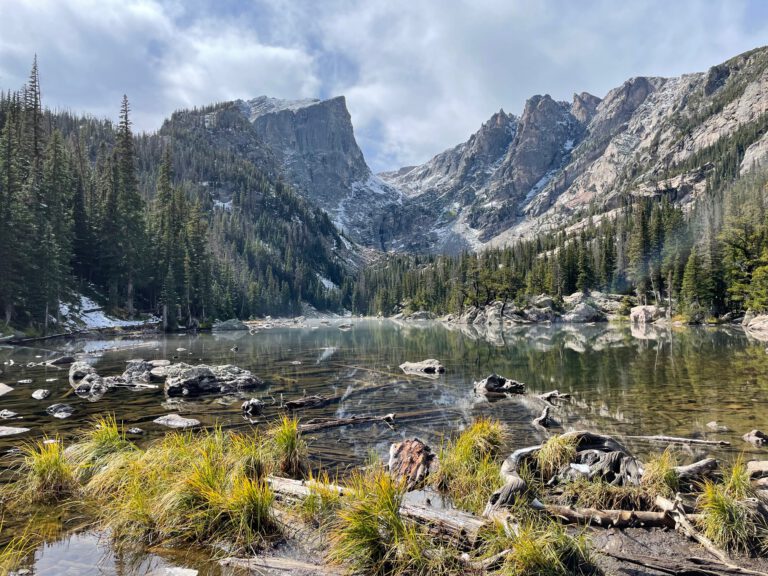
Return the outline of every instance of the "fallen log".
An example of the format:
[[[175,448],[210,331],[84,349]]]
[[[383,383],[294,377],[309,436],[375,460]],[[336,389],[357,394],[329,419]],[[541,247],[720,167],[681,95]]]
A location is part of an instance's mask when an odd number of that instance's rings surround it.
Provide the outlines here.
[[[721,446],[731,446],[730,442],[724,441],[716,441],[679,437],[659,435],[657,436],[628,436],[629,439],[671,444],[685,444],[698,445]]]
[[[688,465],[674,467],[674,471],[679,481],[689,483],[692,481],[697,480],[710,475],[718,469],[718,463],[716,459],[712,458],[706,458]]]
[[[693,558],[682,560],[677,560],[670,558],[660,558],[642,555],[630,555],[626,553],[621,554],[605,550],[599,550],[601,554],[611,557],[617,560],[675,576],[727,576],[748,574],[752,575],[765,576],[765,573],[703,559]]]
[[[381,416],[368,416],[364,415],[345,418],[319,419],[313,419],[299,424],[299,432],[314,432],[349,425],[355,425],[382,421],[390,426],[394,425],[395,416],[394,412]]]
[[[487,524],[487,520],[459,510],[451,509],[443,509],[407,502],[403,502],[400,507],[400,515],[406,520],[426,527],[428,532],[432,535],[450,541],[462,549],[473,548],[478,541],[481,529]],[[269,476],[267,482],[278,499],[290,502],[298,502],[308,497],[311,492],[311,487],[308,483],[303,481]],[[344,489],[338,485],[324,484],[324,489],[337,490],[340,494],[344,494]]]
[[[317,576],[342,576],[348,572],[341,567],[310,563],[283,557],[258,555],[250,558],[242,558],[230,557],[220,560],[219,564],[224,567],[248,570],[248,573],[261,574],[265,573],[274,574]]]
[[[544,511],[557,519],[569,524],[591,525],[603,527],[623,528],[634,527],[674,527],[674,522],[666,512],[633,511],[629,510],[601,510],[590,508],[573,508],[568,506],[534,503],[534,508]]]

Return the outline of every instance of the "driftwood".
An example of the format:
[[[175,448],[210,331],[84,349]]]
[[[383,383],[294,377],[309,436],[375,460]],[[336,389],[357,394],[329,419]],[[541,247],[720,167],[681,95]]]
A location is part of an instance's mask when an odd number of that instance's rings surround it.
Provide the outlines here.
[[[336,397],[332,398],[319,395],[310,395],[298,399],[287,401],[282,406],[288,410],[295,410],[305,408],[315,408],[324,406],[334,401],[338,401],[341,397]]]
[[[462,549],[472,548],[478,541],[480,531],[486,525],[487,520],[465,512],[453,509],[440,509],[429,506],[407,502],[402,502],[399,513],[407,521],[427,527],[428,532],[434,536],[450,541]],[[311,489],[309,484],[303,481],[269,476],[266,480],[278,499],[296,502],[304,499],[310,495]],[[335,485],[325,484],[323,488],[336,490],[343,495],[343,488]]]
[[[657,436],[628,436],[629,439],[640,440],[662,443],[673,444],[708,445],[711,446],[731,446],[730,442],[724,441],[716,441],[679,437],[659,435]]]
[[[490,517],[496,512],[502,508],[508,508],[515,504],[521,496],[525,494],[528,488],[527,483],[515,473],[506,478],[506,482],[504,486],[491,495],[483,513],[483,517]]]
[[[549,406],[545,406],[540,416],[536,418],[532,421],[533,425],[538,427],[547,428],[559,426],[559,423],[553,418],[549,414],[550,408]]]
[[[570,524],[593,525],[603,527],[625,528],[632,527],[674,527],[674,522],[666,512],[635,511],[625,510],[601,510],[589,508],[575,508],[567,506],[544,504],[536,502],[534,508],[544,511],[563,522]]]
[[[368,416],[364,415],[345,418],[317,419],[312,419],[299,424],[299,432],[312,432],[350,425],[356,425],[375,422],[383,422],[391,426],[394,424],[395,416],[394,412],[381,416]]]
[[[412,490],[423,483],[432,470],[437,464],[436,456],[427,445],[417,438],[391,444],[389,455],[389,472],[395,479],[404,481],[407,491]]]
[[[678,480],[689,484],[693,481],[698,480],[704,477],[709,476],[718,469],[718,463],[716,459],[712,458],[707,458],[691,464],[683,466],[677,466],[673,469],[678,479]]]
[[[522,383],[493,373],[486,378],[480,381],[474,382],[474,389],[475,393],[487,395],[495,395],[504,396],[510,394],[523,394],[526,386]]]
[[[240,558],[230,557],[220,560],[220,566],[249,570],[247,573],[262,574],[266,571],[271,574],[276,574],[316,576],[342,576],[347,573],[343,568],[339,567],[309,563],[284,557],[258,555],[250,558]]]
[[[621,554],[601,549],[600,553],[626,563],[632,564],[675,576],[716,576],[749,575],[766,576],[766,573],[743,568],[736,566],[698,558],[692,558],[684,560],[679,560],[672,558],[660,558],[642,555],[630,555],[625,553]]]

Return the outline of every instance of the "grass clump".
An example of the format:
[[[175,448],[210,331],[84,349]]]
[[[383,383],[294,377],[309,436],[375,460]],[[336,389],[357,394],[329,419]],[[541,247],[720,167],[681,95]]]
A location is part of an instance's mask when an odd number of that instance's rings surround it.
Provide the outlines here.
[[[652,505],[654,498],[645,486],[616,486],[599,479],[591,480],[583,477],[579,477],[570,482],[563,484],[563,492],[562,497],[566,503],[586,508],[635,510],[648,508]]]
[[[52,504],[60,501],[72,495],[77,489],[77,483],[73,466],[66,458],[63,445],[57,438],[52,441],[46,439],[25,444],[21,449],[23,458],[19,468],[20,477],[15,486],[15,492],[21,496],[25,501],[43,504]]]
[[[284,416],[269,431],[268,435],[272,441],[276,460],[279,470],[284,474],[293,478],[302,478],[307,472],[307,456],[308,452],[306,443],[301,436],[298,419]]]
[[[448,496],[457,507],[476,513],[481,513],[491,494],[503,484],[499,471],[499,458],[506,435],[506,427],[496,420],[481,418],[473,423],[454,440],[444,444],[439,451],[440,467],[434,478],[434,484],[437,489]]]
[[[346,491],[330,530],[330,559],[348,567],[352,573],[372,576],[399,575],[424,576],[433,575],[444,576],[464,574],[466,570],[455,549],[447,548],[435,542],[422,528],[406,524],[398,512],[406,489],[402,482],[394,480],[380,464],[372,464],[367,470],[354,472],[348,481]]]
[[[511,576],[550,576],[591,575],[600,573],[590,555],[586,538],[583,534],[571,537],[564,527],[554,522],[528,522],[519,527],[516,534],[509,539],[509,547],[512,551],[506,557],[499,574]]]
[[[535,457],[537,468],[542,479],[548,480],[567,464],[573,460],[576,455],[578,438],[572,435],[554,435],[546,441],[536,453]]]
[[[680,489],[680,483],[675,469],[677,462],[674,451],[667,449],[662,453],[646,462],[641,480],[641,485],[647,489],[653,496],[660,495],[666,497],[672,496]]]
[[[79,442],[70,447],[67,451],[67,457],[75,467],[78,479],[85,482],[114,456],[123,452],[135,450],[136,446],[126,438],[125,430],[122,424],[118,424],[113,414],[101,417],[95,418],[91,427],[84,432]]]
[[[297,509],[300,517],[303,521],[316,527],[326,526],[331,522],[341,505],[342,496],[337,487],[337,483],[332,483],[327,472],[323,471],[316,475],[311,473],[306,483],[310,494],[298,504]]]
[[[26,558],[30,556],[34,551],[37,546],[26,530],[21,534],[11,539],[4,544],[0,549],[0,574],[8,574],[22,567]],[[0,518],[0,533],[2,533],[3,523]]]
[[[743,461],[740,457],[724,474],[722,481],[718,484],[709,480],[704,482],[698,503],[701,511],[700,527],[704,535],[718,545],[729,550],[748,552],[764,551],[768,546],[768,524],[762,515],[747,504],[746,500],[754,496],[754,492],[750,482],[749,474]]]

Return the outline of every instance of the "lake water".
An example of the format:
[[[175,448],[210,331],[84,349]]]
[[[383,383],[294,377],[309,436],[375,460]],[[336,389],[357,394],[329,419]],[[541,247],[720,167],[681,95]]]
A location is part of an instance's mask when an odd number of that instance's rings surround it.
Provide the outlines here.
[[[144,443],[167,430],[151,422],[157,417],[174,411],[200,420],[205,426],[248,427],[270,421],[281,412],[279,403],[311,393],[334,397],[332,404],[298,413],[301,419],[396,413],[394,429],[383,423],[333,429],[307,436],[315,463],[340,469],[363,462],[373,452],[385,456],[391,443],[413,435],[435,445],[482,414],[506,421],[511,430],[509,449],[541,442],[545,435],[530,424],[544,406],[534,395],[555,389],[572,395],[572,401],[555,408],[552,415],[567,429],[588,429],[621,437],[630,449],[642,455],[659,447],[627,436],[664,434],[731,441],[730,448],[695,447],[687,450],[690,459],[710,454],[723,457],[762,452],[741,440],[745,431],[768,428],[768,355],[764,344],[748,339],[740,328],[631,329],[627,326],[528,326],[490,335],[428,322],[401,323],[367,319],[353,321],[353,329],[342,331],[335,324],[265,330],[253,335],[246,332],[54,343],[32,348],[0,348],[0,381],[15,389],[0,397],[0,408],[17,412],[22,419],[1,421],[0,425],[23,426],[32,429],[27,435],[0,439],[1,462],[9,462],[8,451],[28,437],[59,435],[72,438],[90,417],[110,412],[127,425],[145,429]],[[241,413],[242,397],[211,397],[168,401],[161,390],[113,390],[95,403],[76,397],[68,384],[67,369],[27,366],[64,353],[86,355],[102,376],[122,373],[126,359],[139,358],[215,364],[231,363],[251,371],[265,381],[265,386],[244,396],[261,398],[269,404],[259,422],[248,422]],[[473,395],[473,382],[493,372],[524,382],[530,394],[491,402]],[[398,367],[402,362],[439,358],[447,372],[436,379],[404,375]],[[46,414],[45,408],[60,401],[72,405],[76,411],[69,419],[57,420]],[[41,387],[53,392],[45,401],[32,400],[31,393]],[[151,574],[151,569],[140,566],[119,574]],[[118,571],[76,571],[71,574],[112,574]],[[728,430],[714,431],[706,425],[713,421]]]

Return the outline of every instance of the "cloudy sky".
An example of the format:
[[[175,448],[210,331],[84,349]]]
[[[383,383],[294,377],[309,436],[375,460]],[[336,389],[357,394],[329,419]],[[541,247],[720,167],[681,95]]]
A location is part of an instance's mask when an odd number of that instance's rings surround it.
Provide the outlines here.
[[[674,75],[702,70],[748,49],[768,43],[768,2],[741,0],[315,0],[0,0],[0,89],[17,88],[26,80],[34,52],[39,56],[44,104],[114,118],[123,92],[131,98],[136,128],[153,131],[173,109],[265,94],[283,98],[346,96],[358,140],[375,171],[423,162],[436,153],[467,138],[498,108],[519,114],[528,96],[542,92],[569,101],[574,91],[588,91],[601,97],[611,88],[635,75]]]

